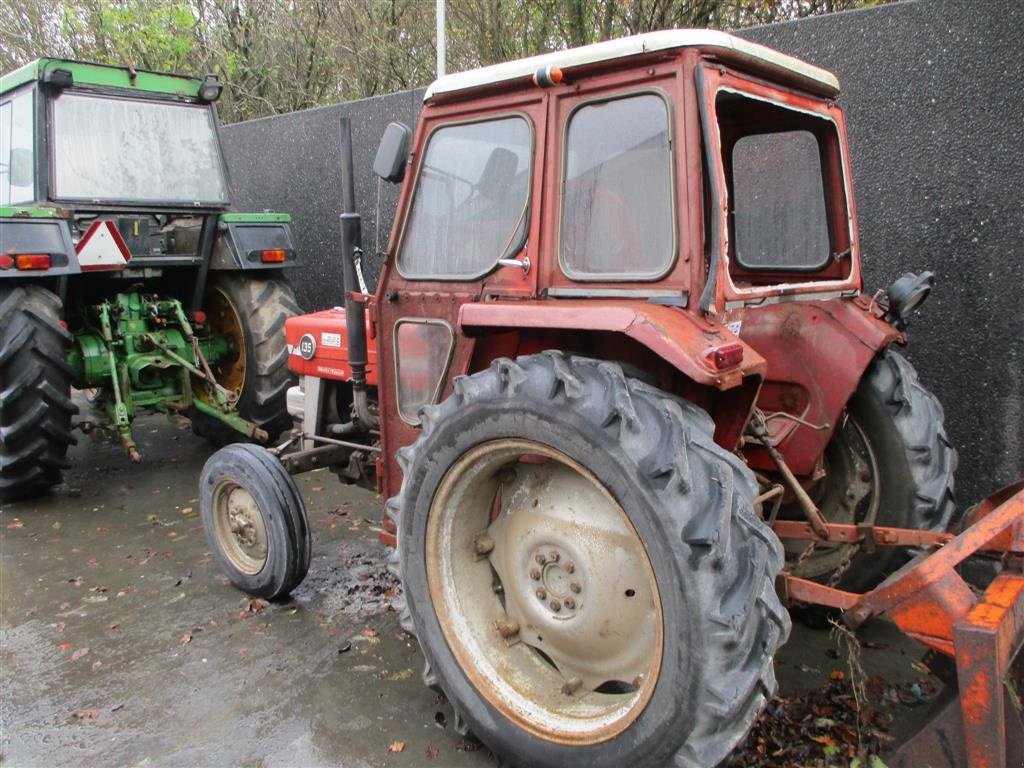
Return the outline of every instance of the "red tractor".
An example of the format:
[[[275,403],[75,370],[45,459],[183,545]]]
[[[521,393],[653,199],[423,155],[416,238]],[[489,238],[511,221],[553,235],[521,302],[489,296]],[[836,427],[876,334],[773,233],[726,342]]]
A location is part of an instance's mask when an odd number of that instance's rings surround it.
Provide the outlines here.
[[[285,595],[303,579],[310,561],[310,530],[292,474],[327,465],[345,482],[362,484],[386,497],[386,533],[404,589],[401,625],[418,637],[426,662],[424,682],[448,696],[461,732],[471,730],[498,754],[529,766],[716,765],[736,746],[775,689],[773,656],[791,629],[781,596],[850,609],[862,607],[852,589],[871,588],[906,562],[912,549],[949,542],[956,454],[945,434],[942,409],[901,353],[907,318],[929,294],[933,276],[905,274],[884,292],[864,293],[847,136],[836,77],[799,60],[719,32],[672,29],[442,77],[428,88],[416,132],[394,123],[385,133],[373,167],[382,180],[404,183],[377,293],[366,290],[349,159],[342,219],[345,306],[287,321],[291,367],[302,383],[288,394],[297,429],[274,451],[238,443],[214,454],[201,477],[201,511],[214,553],[237,587],[268,599]],[[984,519],[1006,523],[961,547],[966,555],[987,543],[1006,553],[1024,549],[1019,496]]]

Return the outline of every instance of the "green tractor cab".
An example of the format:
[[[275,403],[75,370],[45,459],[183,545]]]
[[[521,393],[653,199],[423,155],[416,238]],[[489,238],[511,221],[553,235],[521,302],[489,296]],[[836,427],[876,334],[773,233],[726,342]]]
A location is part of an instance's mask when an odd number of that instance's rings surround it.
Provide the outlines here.
[[[284,396],[291,381],[284,342],[277,331],[299,310],[282,270],[298,264],[289,214],[232,212],[230,179],[221,146],[215,104],[223,87],[213,74],[200,78],[57,59],[40,59],[0,78],[0,501],[32,496],[59,482],[73,426],[109,428],[116,431],[133,461],[141,458],[132,434],[132,420],[142,409],[189,416],[196,431],[219,443],[241,438],[267,442],[290,425]],[[87,391],[92,415],[73,424],[72,388]]]

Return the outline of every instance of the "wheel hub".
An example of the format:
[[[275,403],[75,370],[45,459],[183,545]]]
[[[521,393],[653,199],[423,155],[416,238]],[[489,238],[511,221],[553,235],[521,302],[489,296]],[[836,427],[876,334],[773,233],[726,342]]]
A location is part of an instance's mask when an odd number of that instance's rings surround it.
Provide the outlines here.
[[[268,537],[263,517],[256,502],[247,489],[232,483],[225,484],[214,492],[214,513],[215,531],[222,550],[235,567],[244,573],[251,574],[259,573],[266,563],[268,552]]]
[[[534,595],[542,604],[547,606],[552,618],[564,620],[575,617],[582,598],[583,588],[582,573],[578,572],[575,562],[556,544],[545,544],[535,548],[527,575],[531,584],[524,589],[533,588]]]

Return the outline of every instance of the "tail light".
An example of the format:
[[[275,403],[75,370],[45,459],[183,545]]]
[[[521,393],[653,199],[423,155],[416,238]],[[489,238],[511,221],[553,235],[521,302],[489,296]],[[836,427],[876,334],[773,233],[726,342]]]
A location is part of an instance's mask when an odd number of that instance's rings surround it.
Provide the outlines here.
[[[260,260],[264,263],[280,263],[285,261],[287,252],[285,249],[268,249],[260,251]]]
[[[15,265],[18,270],[48,270],[51,266],[51,258],[49,254],[19,254],[15,256]]]
[[[736,366],[742,362],[744,350],[742,345],[738,343],[733,343],[710,349],[707,354],[707,358],[716,369],[722,370]]]

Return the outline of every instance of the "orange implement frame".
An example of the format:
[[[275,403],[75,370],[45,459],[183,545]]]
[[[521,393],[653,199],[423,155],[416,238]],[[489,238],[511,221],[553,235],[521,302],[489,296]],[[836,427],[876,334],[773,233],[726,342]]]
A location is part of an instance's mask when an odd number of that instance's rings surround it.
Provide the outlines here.
[[[853,628],[885,612],[903,632],[922,644],[955,658],[968,766],[972,768],[1006,768],[1006,715],[1002,688],[1012,662],[1024,640],[1024,480],[997,493],[968,513],[970,526],[959,535],[948,539],[937,552],[918,556],[869,593],[861,594],[843,591],[786,574],[782,578],[784,594],[790,599],[843,609],[844,620]],[[982,595],[977,595],[958,574],[955,566],[980,551],[1003,553],[1003,569]],[[890,530],[901,539],[898,529],[889,529],[881,536],[891,539]],[[783,531],[791,536],[795,532],[788,526]]]

